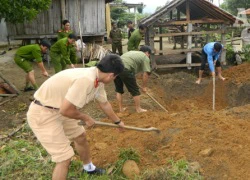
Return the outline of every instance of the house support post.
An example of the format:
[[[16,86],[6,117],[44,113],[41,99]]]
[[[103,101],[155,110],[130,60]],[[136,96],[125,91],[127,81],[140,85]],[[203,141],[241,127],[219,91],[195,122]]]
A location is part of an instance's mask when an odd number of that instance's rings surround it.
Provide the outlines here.
[[[152,26],[150,26],[148,30],[149,44],[151,48],[152,52],[152,53],[150,57],[152,68],[152,69],[156,69],[157,67],[155,60],[155,54],[154,39],[155,34],[154,31],[154,27]]]
[[[191,64],[192,62],[192,52],[187,52],[186,62],[187,64]],[[188,36],[187,49],[192,49],[192,35],[190,35]],[[189,23],[187,29],[188,32],[192,32],[192,23]],[[191,69],[191,66],[189,66],[188,69]]]
[[[226,25],[224,24],[222,24],[221,29],[222,27],[221,42],[224,47],[222,51],[221,55],[220,59],[221,57],[221,63],[224,65],[226,65],[226,48],[225,50],[226,44]]]

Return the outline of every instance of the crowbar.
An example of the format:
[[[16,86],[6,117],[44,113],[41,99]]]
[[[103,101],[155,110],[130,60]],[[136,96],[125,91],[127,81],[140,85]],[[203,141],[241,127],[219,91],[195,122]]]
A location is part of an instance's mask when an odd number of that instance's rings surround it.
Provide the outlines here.
[[[124,126],[125,129],[140,131],[146,132],[150,131],[154,131],[158,133],[160,133],[160,130],[154,127],[146,128],[142,128],[130,126]],[[102,122],[98,121],[95,121],[95,125],[106,126],[118,128],[120,128],[120,126],[115,124]],[[79,125],[83,125],[81,126],[87,125],[82,121],[81,121],[77,124]]]

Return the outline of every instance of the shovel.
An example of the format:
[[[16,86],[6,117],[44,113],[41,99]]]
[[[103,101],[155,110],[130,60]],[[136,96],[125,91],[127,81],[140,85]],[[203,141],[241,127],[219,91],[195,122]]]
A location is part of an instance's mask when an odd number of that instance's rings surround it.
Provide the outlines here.
[[[154,131],[158,133],[160,133],[160,130],[154,127],[146,128],[142,128],[130,126],[124,126],[125,129],[140,131],[146,132],[150,131]],[[120,128],[120,126],[115,124],[102,122],[98,121],[95,121],[95,125],[106,126],[118,128]],[[83,121],[81,121],[77,124],[80,125],[84,125],[82,126],[86,125]]]

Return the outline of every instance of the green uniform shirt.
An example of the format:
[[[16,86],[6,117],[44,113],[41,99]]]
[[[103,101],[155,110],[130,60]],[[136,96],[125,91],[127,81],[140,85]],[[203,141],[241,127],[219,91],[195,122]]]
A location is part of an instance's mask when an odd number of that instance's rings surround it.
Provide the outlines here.
[[[142,38],[142,36],[139,30],[140,29],[136,29],[132,34],[130,38],[129,37],[128,46],[128,51],[134,50],[138,50],[138,47]]]
[[[27,60],[32,61],[35,59],[35,60],[37,63],[42,62],[42,54],[40,46],[38,44],[34,44],[32,45],[28,45],[21,47],[17,50],[16,55]]]
[[[124,64],[125,68],[135,73],[136,74],[140,72],[151,72],[150,64],[150,60],[144,52],[138,51],[130,51],[126,53],[124,53],[121,57],[122,61]]]
[[[114,29],[116,30],[112,29],[110,32],[110,38],[111,38],[113,43],[120,42],[122,41],[122,33],[120,29]]]
[[[57,40],[61,40],[60,39],[70,36],[68,35],[74,33],[72,32],[74,31],[70,30],[67,32],[63,29],[58,31],[58,35]]]
[[[54,45],[51,46],[50,51],[52,53],[58,54],[61,55],[63,60],[65,60],[66,64],[72,64],[70,60],[70,50],[73,46],[68,43],[68,39],[67,37],[62,39],[61,39],[57,41]]]

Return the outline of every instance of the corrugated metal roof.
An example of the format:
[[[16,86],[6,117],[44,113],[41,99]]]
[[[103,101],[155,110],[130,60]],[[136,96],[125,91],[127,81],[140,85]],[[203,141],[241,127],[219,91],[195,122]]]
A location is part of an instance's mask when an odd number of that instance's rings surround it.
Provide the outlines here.
[[[226,11],[205,0],[189,0],[190,4],[190,20],[199,20],[203,18],[210,18],[218,20],[222,20],[228,23],[233,24],[234,24],[237,18]],[[186,1],[188,0],[174,0],[169,3],[154,13],[150,16],[141,20],[141,24],[148,26],[152,25],[153,24],[164,15],[168,14],[170,11],[176,8],[181,12],[185,14],[186,14]]]

